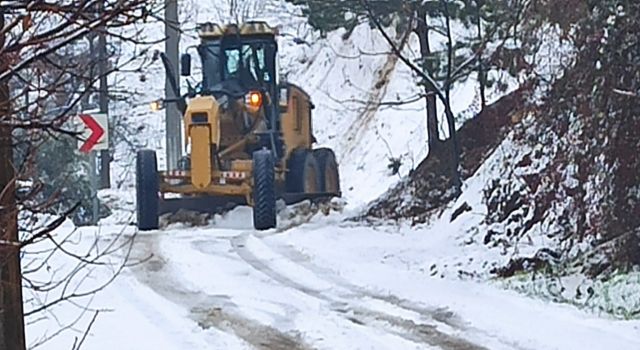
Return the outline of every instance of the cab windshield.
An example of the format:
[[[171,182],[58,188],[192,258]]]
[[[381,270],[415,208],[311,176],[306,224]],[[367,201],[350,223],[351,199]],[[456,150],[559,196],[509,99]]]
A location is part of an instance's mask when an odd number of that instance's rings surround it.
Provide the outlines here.
[[[275,43],[260,41],[249,43],[249,42],[236,45],[221,45],[219,41],[206,45],[202,45],[199,50],[203,65],[203,89],[211,89],[215,86],[226,81],[233,80],[240,82],[246,89],[273,83],[275,78],[274,74],[275,70]]]
[[[224,79],[229,79],[238,77],[251,80],[251,81],[260,83],[271,82],[272,77],[266,63],[266,57],[264,45],[242,45],[241,47],[235,48],[227,48],[224,53],[226,61],[224,73]]]

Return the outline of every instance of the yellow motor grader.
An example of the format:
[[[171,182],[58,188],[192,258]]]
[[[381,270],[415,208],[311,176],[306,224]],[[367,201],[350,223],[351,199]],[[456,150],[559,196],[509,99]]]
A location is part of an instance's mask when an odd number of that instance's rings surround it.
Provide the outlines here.
[[[202,80],[185,95],[180,94],[179,85],[173,78],[166,56],[162,55],[171,85],[179,99],[163,103],[176,103],[183,114],[186,155],[181,158],[176,170],[158,172],[156,153],[152,150],[138,151],[136,165],[137,223],[140,230],[158,230],[160,215],[182,210],[215,213],[239,204],[253,206],[253,224],[258,231],[276,227],[276,200],[281,199],[289,204],[309,199],[313,200],[341,196],[338,167],[334,152],[326,148],[312,149],[315,141],[312,131],[311,112],[314,108],[307,93],[293,84],[278,81],[277,60],[277,30],[262,22],[251,22],[238,25],[220,26],[211,22],[197,26],[201,41],[197,48],[202,65]],[[191,55],[183,54],[181,60],[181,76],[191,76]]]

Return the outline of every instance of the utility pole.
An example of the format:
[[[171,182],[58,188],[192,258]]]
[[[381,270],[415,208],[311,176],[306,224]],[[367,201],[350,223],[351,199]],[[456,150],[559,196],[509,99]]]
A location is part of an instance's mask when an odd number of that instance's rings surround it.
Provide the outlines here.
[[[12,128],[8,122],[11,117],[8,81],[0,81],[0,349],[25,350],[25,344],[21,270],[19,250],[19,241],[17,223],[17,209],[15,201],[15,177],[12,159],[13,155],[12,148]],[[0,4],[0,48],[4,47],[6,37],[2,30],[5,26],[4,9]],[[0,55],[0,74],[7,70],[6,59]]]
[[[100,113],[108,114],[109,107],[108,88],[108,82],[106,74],[108,62],[107,55],[107,48],[105,28],[101,26],[98,38],[98,73],[100,78],[99,81],[99,103]],[[99,189],[107,189],[111,187],[110,167],[111,159],[110,150],[102,150],[100,153],[100,180]],[[101,0],[98,15],[101,16],[104,9],[104,4]]]
[[[166,127],[166,161],[168,170],[175,170],[181,155],[182,139],[181,121],[182,117],[179,112],[175,103],[169,103],[165,109]],[[165,52],[171,64],[175,79],[179,82],[179,42],[180,38],[177,0],[165,0],[165,34],[166,38],[165,47]],[[165,98],[170,99],[178,98],[180,96],[175,96],[168,79],[166,79],[165,86]]]

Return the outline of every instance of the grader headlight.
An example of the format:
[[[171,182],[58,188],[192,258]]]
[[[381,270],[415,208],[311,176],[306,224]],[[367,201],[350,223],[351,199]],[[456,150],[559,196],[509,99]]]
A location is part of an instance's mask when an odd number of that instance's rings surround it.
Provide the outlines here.
[[[164,110],[164,104],[162,100],[157,100],[150,103],[150,108],[152,112],[157,112],[162,110],[163,108]]]

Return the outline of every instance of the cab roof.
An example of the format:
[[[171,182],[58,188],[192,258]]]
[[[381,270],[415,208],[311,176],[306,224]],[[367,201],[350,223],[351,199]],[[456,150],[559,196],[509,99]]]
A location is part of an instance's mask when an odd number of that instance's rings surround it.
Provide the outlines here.
[[[211,39],[220,38],[224,36],[231,35],[249,36],[256,35],[269,35],[274,36],[278,35],[278,29],[270,26],[265,22],[259,21],[253,21],[240,24],[232,24],[222,25],[210,22],[199,24],[197,28],[199,36],[204,39]]]

